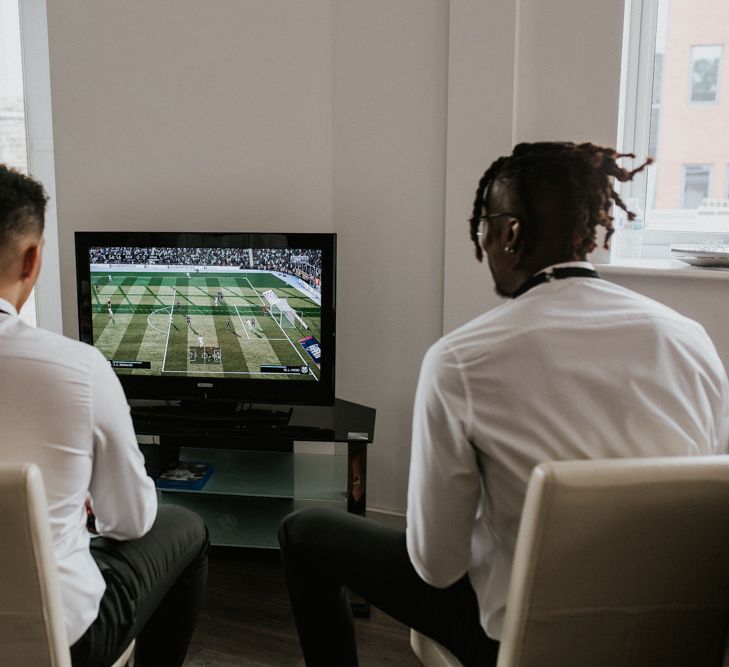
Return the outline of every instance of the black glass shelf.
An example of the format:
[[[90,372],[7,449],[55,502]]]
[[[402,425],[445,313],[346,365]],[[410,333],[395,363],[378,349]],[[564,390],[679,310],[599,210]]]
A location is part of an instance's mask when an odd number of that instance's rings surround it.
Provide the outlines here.
[[[190,412],[185,406],[131,403],[131,412],[136,433],[148,435],[216,437],[269,438],[326,442],[357,442],[372,443],[374,438],[375,409],[337,398],[333,406],[257,406],[251,411],[247,410],[224,412],[200,409]]]
[[[212,474],[201,489],[171,488],[160,489],[164,493],[174,493],[272,498],[288,498],[305,500],[346,501],[347,456],[298,452],[285,453],[277,452],[246,451],[183,447],[180,451],[180,460],[206,463],[212,467]]]

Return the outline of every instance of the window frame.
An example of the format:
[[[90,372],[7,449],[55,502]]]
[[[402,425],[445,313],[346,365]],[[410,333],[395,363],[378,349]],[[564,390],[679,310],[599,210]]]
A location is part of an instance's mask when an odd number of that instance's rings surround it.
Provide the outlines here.
[[[619,112],[618,146],[621,152],[634,153],[640,158],[648,155],[652,102],[653,72],[659,13],[659,0],[626,0],[625,7]],[[676,215],[676,221],[667,220],[658,227],[646,218],[647,226],[643,234],[643,258],[669,258],[669,245],[674,244],[699,243],[726,241],[729,236],[729,229],[721,231],[702,231],[681,227],[680,216]],[[636,198],[647,216],[647,195],[660,163],[636,175],[631,182],[614,184],[622,198]],[[637,161],[622,160],[627,169],[638,165]],[[611,262],[620,263],[620,259],[612,252]],[[695,103],[699,106],[706,103]]]
[[[60,271],[55,179],[51,94],[46,0],[18,0],[19,5],[26,135],[29,174],[42,183],[49,198],[45,216],[43,264],[35,289],[37,326],[59,333],[63,331],[61,304]]]
[[[653,59],[655,51],[658,8],[658,0],[626,0],[626,7],[621,77],[621,91],[619,107],[620,117],[618,143],[622,152],[633,152],[639,156],[647,155],[650,135],[650,113],[652,98]],[[631,182],[616,184],[623,198],[637,198],[645,211],[645,207],[648,182],[645,171],[636,175]],[[648,109],[648,113],[640,113]]]

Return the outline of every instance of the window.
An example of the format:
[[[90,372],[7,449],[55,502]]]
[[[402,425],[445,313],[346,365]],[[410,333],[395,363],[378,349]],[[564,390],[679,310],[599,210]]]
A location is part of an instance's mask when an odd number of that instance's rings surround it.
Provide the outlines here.
[[[704,199],[708,197],[711,190],[711,185],[712,167],[709,165],[684,165],[683,181],[682,208],[687,209],[698,209]]]
[[[695,46],[691,48],[690,102],[695,103],[717,102],[718,94],[720,61],[722,53],[722,46]]]
[[[0,0],[0,162],[27,173],[27,157],[21,59],[19,9],[17,1]]]
[[[28,164],[24,102],[20,32],[20,12],[17,0],[0,0],[0,162],[24,173],[28,173]],[[20,314],[23,319],[32,324],[36,325],[35,296],[33,293],[22,309]]]
[[[623,152],[635,153],[640,159],[650,154],[656,162],[630,184],[620,184],[622,198],[636,198],[645,214],[642,257],[647,258],[668,258],[670,243],[702,243],[728,239],[729,233],[729,185],[713,175],[724,173],[729,163],[729,102],[721,92],[726,86],[729,72],[722,65],[724,47],[729,41],[729,0],[632,0],[626,3],[624,54],[622,77],[620,146]]]
[[[33,294],[22,310],[21,317],[32,323],[57,332],[62,332],[60,304],[60,276],[56,214],[50,91],[50,82],[46,12],[46,0],[0,0],[0,161],[32,176],[43,184],[49,198],[45,219],[45,247],[42,271]]]

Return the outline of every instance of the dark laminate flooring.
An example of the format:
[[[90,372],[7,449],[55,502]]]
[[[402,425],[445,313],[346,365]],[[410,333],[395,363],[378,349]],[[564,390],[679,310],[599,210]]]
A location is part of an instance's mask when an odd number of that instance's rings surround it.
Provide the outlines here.
[[[201,615],[184,667],[304,667],[289,605],[277,552],[214,549],[211,554],[208,585]],[[414,667],[419,664],[409,646],[409,629],[374,608],[370,619],[356,619],[356,626],[361,667],[396,666]]]
[[[304,667],[289,605],[277,552],[214,549],[211,555],[208,585],[201,615],[184,667]],[[414,667],[420,665],[409,646],[409,629],[373,607],[371,619],[355,619],[361,667],[384,667],[391,666]],[[404,525],[402,518],[370,513],[371,518],[394,525]],[[729,667],[729,649],[724,664]]]

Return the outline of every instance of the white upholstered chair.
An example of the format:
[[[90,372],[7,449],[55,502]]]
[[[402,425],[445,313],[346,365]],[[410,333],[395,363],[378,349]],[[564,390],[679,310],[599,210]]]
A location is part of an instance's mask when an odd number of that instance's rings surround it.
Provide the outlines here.
[[[63,609],[52,546],[45,494],[40,471],[34,464],[0,464],[0,526],[3,546],[0,550],[0,664],[4,667],[70,667],[71,663],[63,618]],[[133,642],[111,667],[120,667],[128,662],[133,650]]]
[[[535,468],[530,481],[518,537],[498,667],[623,667],[722,666],[729,625],[729,456],[558,462],[546,463]],[[456,667],[461,664],[440,645],[414,631],[410,634],[413,648],[425,667]]]

